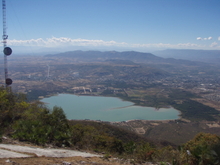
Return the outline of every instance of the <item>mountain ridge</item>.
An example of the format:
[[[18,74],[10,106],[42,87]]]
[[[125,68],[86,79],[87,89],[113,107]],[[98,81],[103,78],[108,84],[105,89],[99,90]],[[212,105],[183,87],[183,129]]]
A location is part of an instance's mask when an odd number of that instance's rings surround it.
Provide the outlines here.
[[[45,55],[45,57],[59,57],[74,58],[80,61],[88,61],[92,62],[97,61],[104,61],[112,59],[125,60],[129,60],[136,63],[162,63],[181,64],[185,64],[190,65],[201,64],[202,62],[186,60],[187,59],[185,59],[165,58],[157,56],[151,53],[138,52],[134,51],[125,51],[121,52],[115,51],[103,51],[105,52],[97,51],[92,51],[94,50],[87,51],[78,50],[74,51],[70,51],[56,54],[54,54]]]

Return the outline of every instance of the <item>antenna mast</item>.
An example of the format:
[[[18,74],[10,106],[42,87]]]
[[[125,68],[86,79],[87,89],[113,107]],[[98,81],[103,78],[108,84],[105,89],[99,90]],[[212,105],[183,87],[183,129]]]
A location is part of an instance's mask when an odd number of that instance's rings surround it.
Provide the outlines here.
[[[4,0],[2,0],[2,4],[3,18],[3,34],[2,39],[3,37],[3,42],[4,50],[3,48],[4,56],[4,62],[5,78],[5,85],[6,87],[12,84],[12,80],[9,78],[8,77],[8,71],[7,60],[7,56],[11,55],[12,51],[13,50],[9,47],[7,47],[7,43],[8,35],[6,33],[7,28],[6,25],[6,1]]]

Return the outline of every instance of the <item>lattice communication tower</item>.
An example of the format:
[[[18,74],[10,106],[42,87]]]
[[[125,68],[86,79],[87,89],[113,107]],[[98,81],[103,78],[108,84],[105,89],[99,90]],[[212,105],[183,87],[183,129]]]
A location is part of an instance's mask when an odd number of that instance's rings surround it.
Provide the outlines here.
[[[4,58],[4,63],[5,79],[5,85],[6,87],[12,84],[12,79],[9,78],[8,75],[7,57],[8,56],[12,54],[12,49],[9,47],[7,47],[7,42],[8,36],[6,32],[7,29],[6,24],[6,1],[4,0],[2,0],[2,4],[3,18],[3,34],[2,39],[3,37],[3,42],[4,50],[3,48]]]

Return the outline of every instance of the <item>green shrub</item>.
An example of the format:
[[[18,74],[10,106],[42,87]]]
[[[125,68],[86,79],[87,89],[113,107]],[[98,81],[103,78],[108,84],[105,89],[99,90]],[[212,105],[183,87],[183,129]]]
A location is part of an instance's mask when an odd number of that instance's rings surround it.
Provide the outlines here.
[[[6,127],[14,122],[14,121],[19,119],[24,111],[28,108],[29,104],[25,102],[25,95],[21,94],[16,94],[12,92],[10,88],[8,88],[0,87],[0,127],[2,128]]]
[[[154,159],[155,153],[155,148],[154,148],[148,143],[144,143],[140,145],[137,147],[136,155],[137,153],[137,159],[142,162],[143,161],[152,161]]]
[[[180,154],[179,151],[170,146],[168,146],[166,147],[160,148],[155,150],[154,159],[154,161],[165,161],[162,163],[168,162],[172,162],[173,164],[174,165],[177,160],[179,159],[178,155]]]
[[[15,123],[13,127],[15,131],[12,136],[17,139],[22,140],[29,141],[34,143],[43,145],[47,143],[51,143],[58,146],[67,145],[69,146],[71,144],[70,141],[71,134],[67,119],[62,109],[58,107],[54,107],[52,112],[50,113],[49,109],[37,107],[38,106],[34,105],[23,114],[23,118]]]
[[[127,154],[133,154],[136,150],[136,143],[132,141],[129,142],[125,144],[124,145],[124,149]]]
[[[182,152],[185,152],[185,154],[182,160],[190,164],[197,165],[216,165],[220,164],[220,137],[216,135],[205,133],[201,133],[193,137],[195,138],[191,140],[184,145],[182,149]]]
[[[71,133],[72,131],[71,141],[73,145],[79,147],[77,148],[82,148],[86,147],[86,149],[90,148],[93,144],[94,146],[94,139],[97,134],[98,134],[95,128],[91,126],[85,126],[80,124],[76,124],[72,126],[71,127]]]
[[[74,146],[78,148],[88,149],[92,149],[98,151],[103,151],[115,153],[115,152],[120,154],[121,153],[124,151],[122,141],[119,140],[114,137],[108,136],[106,133],[96,129],[95,127],[88,125],[78,124],[76,124],[71,127],[72,136],[71,137],[71,141]]]

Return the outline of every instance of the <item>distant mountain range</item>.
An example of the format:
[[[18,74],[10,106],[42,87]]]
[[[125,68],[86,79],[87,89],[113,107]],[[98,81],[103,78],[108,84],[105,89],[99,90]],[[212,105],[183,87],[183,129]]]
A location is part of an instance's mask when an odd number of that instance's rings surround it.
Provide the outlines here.
[[[79,60],[90,61],[96,61],[98,60],[103,61],[111,59],[129,60],[135,62],[150,62],[147,60],[154,61],[163,60],[163,58],[159,57],[156,56],[150,53],[144,53],[132,51],[121,52],[113,51],[107,51],[103,52],[99,51],[84,51],[78,50],[76,51],[72,51],[61,53],[56,54],[52,55],[46,55],[46,57],[53,56],[62,57],[75,58]]]
[[[220,63],[220,50],[202,50],[184,49],[166,49],[168,50],[157,51],[152,53],[160,57],[167,58],[183,59],[186,60],[197,61],[209,63]]]
[[[201,62],[197,62],[185,60],[180,59],[168,58],[159,57],[155,55],[150,53],[146,53],[131,51],[118,52],[116,51],[107,51],[103,52],[99,51],[84,51],[79,50],[75,51],[71,51],[62,53],[55,54],[45,55],[45,57],[49,57],[72,58],[76,59],[78,61],[86,61],[93,62],[97,61],[116,60],[128,60],[137,63],[163,63],[170,64],[168,63],[175,64],[180,64],[195,65],[195,63],[199,64]]]
[[[53,56],[61,56],[75,58],[85,61],[87,57],[89,61],[92,60],[98,61],[97,60],[115,59],[130,60],[134,62],[154,62],[158,61],[163,62],[167,62],[167,58],[169,58],[169,60],[173,59],[183,60],[196,61],[208,63],[215,63],[219,64],[220,62],[220,50],[204,50],[184,49],[170,49],[158,51],[156,51],[149,53],[145,53],[134,51],[106,51],[100,50],[94,51],[90,51],[90,49],[85,50],[80,48],[84,48],[82,47],[73,47],[70,49],[78,49],[80,50],[74,51],[65,51],[65,49],[58,49],[60,50],[54,49],[45,49],[33,51],[32,49],[31,53],[27,51],[22,53],[20,52],[18,47],[13,47],[14,53],[14,54],[19,55],[37,55],[50,54],[45,56],[48,56],[46,57]],[[182,61],[178,61],[178,63],[180,62]]]

